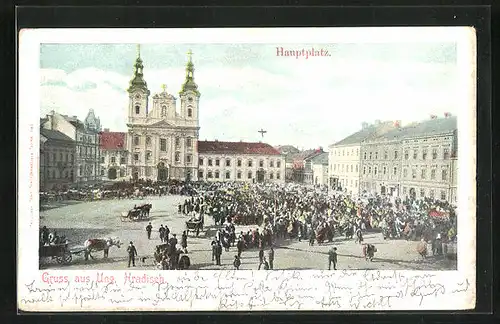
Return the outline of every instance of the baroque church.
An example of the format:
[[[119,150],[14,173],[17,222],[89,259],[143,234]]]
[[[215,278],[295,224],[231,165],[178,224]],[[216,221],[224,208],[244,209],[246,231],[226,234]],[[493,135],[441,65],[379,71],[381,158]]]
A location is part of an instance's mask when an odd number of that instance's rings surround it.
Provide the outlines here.
[[[162,91],[152,95],[145,80],[143,70],[144,66],[140,54],[139,45],[134,66],[134,73],[128,89],[129,99],[127,114],[127,133],[111,132],[107,129],[100,133],[100,148],[101,176],[110,180],[119,179],[135,180],[140,179],[157,180],[206,181],[285,182],[285,163],[284,156],[269,144],[258,142],[199,141],[199,107],[200,93],[194,79],[194,67],[191,50],[189,51],[184,80],[178,98],[167,92],[166,86],[162,86]],[[177,110],[177,100],[181,103]]]
[[[169,179],[186,180],[197,180],[197,163],[198,159],[197,144],[199,133],[199,105],[200,93],[194,79],[194,67],[191,50],[188,55],[185,78],[178,98],[167,92],[166,86],[162,86],[162,92],[153,94],[150,102],[151,93],[144,78],[143,69],[143,62],[140,55],[140,45],[138,45],[137,57],[134,67],[134,75],[127,90],[129,95],[126,148],[129,153],[127,168],[127,175],[133,179],[140,179],[165,180]],[[180,110],[176,109],[178,100],[180,100]]]

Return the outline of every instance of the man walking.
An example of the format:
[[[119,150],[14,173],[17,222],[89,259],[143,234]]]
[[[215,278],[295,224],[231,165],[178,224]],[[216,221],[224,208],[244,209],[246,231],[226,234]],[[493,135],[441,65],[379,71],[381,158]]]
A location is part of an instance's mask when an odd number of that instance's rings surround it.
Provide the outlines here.
[[[137,255],[137,251],[131,240],[130,243],[127,249],[128,255],[129,256],[128,261],[128,265],[129,269],[130,267],[131,262],[134,268],[135,266],[135,258]]]
[[[264,251],[262,247],[261,246],[259,253],[259,265],[258,269],[259,271],[261,267],[264,263],[265,256],[264,255]]]
[[[159,229],[159,236],[162,243],[164,242],[165,234],[165,228],[163,226],[163,224],[162,224]]]
[[[240,259],[243,250],[244,248],[245,243],[244,242],[243,237],[240,237],[239,241],[238,239],[237,246],[238,256]]]
[[[149,241],[151,237],[152,228],[151,221],[146,227],[147,235]]]
[[[220,242],[217,242],[215,254],[216,260],[216,265],[222,266],[221,265],[221,258],[222,250],[222,246]]]
[[[328,255],[329,253],[329,261],[328,270],[331,270],[331,266],[333,262],[333,266],[334,270],[338,270],[336,269],[337,259],[337,249],[338,248],[334,247],[330,249]]]
[[[169,240],[170,229],[169,229],[167,225],[165,225],[164,238],[164,242],[168,242]]]
[[[273,246],[272,245],[268,253],[269,266],[270,270],[273,270],[274,253],[274,251]]]

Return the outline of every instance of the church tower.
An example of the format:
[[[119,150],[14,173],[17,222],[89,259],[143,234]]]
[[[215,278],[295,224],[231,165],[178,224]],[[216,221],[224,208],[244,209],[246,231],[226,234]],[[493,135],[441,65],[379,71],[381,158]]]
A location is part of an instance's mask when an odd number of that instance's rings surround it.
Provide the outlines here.
[[[188,61],[186,67],[186,73],[185,80],[179,93],[181,101],[180,117],[185,120],[187,124],[191,124],[193,126],[199,126],[199,99],[201,94],[198,90],[198,87],[194,80],[194,65],[192,61],[192,53],[190,49],[188,55]]]
[[[134,74],[132,79],[131,79],[129,88],[127,90],[129,94],[128,122],[133,124],[136,123],[141,123],[148,115],[148,104],[150,92],[147,87],[147,84],[143,76],[143,62],[140,56],[140,45],[137,45],[137,56],[136,61],[134,65]]]

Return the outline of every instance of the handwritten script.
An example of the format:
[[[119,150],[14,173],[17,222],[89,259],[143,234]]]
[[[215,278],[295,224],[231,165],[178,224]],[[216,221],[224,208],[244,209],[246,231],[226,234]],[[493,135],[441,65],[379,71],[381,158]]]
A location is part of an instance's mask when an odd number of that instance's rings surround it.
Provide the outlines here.
[[[135,272],[110,272],[113,276],[105,276],[101,273],[95,277],[89,276],[84,280],[75,276],[53,276],[49,278],[45,272],[42,280],[34,280],[20,287],[20,309],[31,309],[34,304],[38,310],[47,305],[52,310],[86,310],[105,307],[118,310],[134,307],[162,310],[168,309],[183,310],[219,310],[223,311],[272,309],[281,310],[289,309],[298,310],[372,310],[421,308],[432,309],[438,300],[444,302],[450,298],[465,299],[472,287],[468,279],[454,280],[444,283],[441,276],[431,273],[413,274],[409,275],[401,271],[256,271],[200,271],[182,272],[160,272],[153,275]]]

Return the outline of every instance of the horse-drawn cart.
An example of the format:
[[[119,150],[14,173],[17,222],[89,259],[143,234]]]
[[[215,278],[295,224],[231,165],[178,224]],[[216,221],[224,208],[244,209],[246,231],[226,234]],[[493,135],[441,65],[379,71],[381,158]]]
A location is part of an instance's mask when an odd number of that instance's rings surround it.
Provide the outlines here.
[[[68,247],[68,243],[59,243],[61,244],[49,245],[41,245],[39,249],[39,255],[40,259],[45,258],[49,258],[54,259],[60,264],[69,264],[72,260],[72,254]]]
[[[188,221],[186,221],[186,231],[189,236],[189,231],[192,231],[196,233],[196,236],[198,236],[200,231],[203,231],[203,221],[202,219],[198,220],[192,219]]]
[[[122,212],[120,217],[122,222],[133,221],[146,221],[150,220],[150,216],[149,216],[152,205],[150,204],[145,204],[140,206],[136,206],[132,209],[127,212]]]

